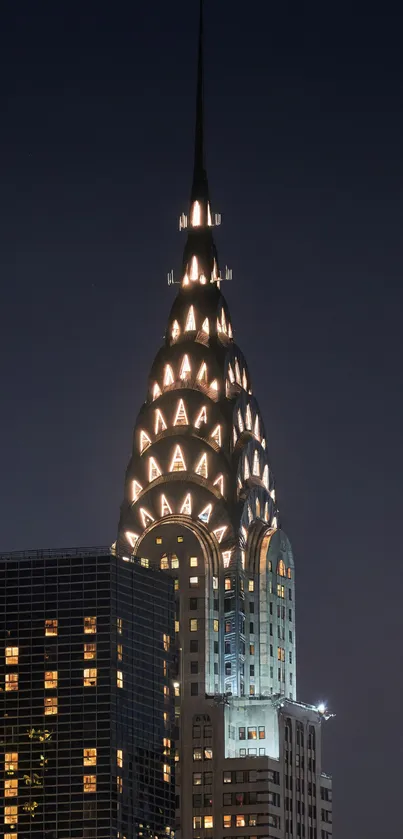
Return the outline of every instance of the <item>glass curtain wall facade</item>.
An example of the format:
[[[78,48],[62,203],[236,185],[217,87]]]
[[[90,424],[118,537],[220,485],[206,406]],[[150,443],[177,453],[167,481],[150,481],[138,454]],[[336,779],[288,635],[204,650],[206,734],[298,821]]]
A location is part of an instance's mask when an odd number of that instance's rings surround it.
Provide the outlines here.
[[[168,837],[173,829],[174,799],[172,740],[173,706],[171,683],[174,619],[173,585],[167,576],[132,561],[127,562],[106,551],[82,552],[74,551],[0,555],[0,615],[2,683],[1,765],[3,792],[3,832],[5,839],[23,839],[36,836],[45,839],[132,839],[136,837]]]

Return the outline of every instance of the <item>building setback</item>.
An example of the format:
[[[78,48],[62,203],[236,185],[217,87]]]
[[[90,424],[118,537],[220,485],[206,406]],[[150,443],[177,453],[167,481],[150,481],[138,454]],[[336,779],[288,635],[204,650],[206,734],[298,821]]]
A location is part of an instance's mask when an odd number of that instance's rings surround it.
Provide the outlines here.
[[[295,568],[291,544],[281,525],[269,455],[269,441],[244,354],[235,342],[232,319],[221,289],[222,276],[213,232],[220,220],[211,206],[204,156],[203,115],[203,28],[200,16],[194,169],[188,214],[181,216],[180,226],[186,238],[177,295],[169,316],[164,342],[151,367],[146,398],[135,423],[132,454],[127,470],[116,545],[119,554],[144,557],[174,579],[176,599],[175,639],[177,667],[172,688],[175,696],[176,839],[301,839],[330,839],[332,834],[331,779],[322,771],[321,730],[327,709],[299,702],[296,681]]]
[[[173,584],[167,575],[145,567],[133,560],[126,562],[105,550],[73,550],[0,555],[0,619],[2,670],[1,698],[3,703],[0,768],[3,775],[4,800],[3,805],[4,839],[26,839],[37,836],[43,839],[127,839],[170,836],[174,825],[174,795],[172,742],[173,706],[170,689],[174,624]]]

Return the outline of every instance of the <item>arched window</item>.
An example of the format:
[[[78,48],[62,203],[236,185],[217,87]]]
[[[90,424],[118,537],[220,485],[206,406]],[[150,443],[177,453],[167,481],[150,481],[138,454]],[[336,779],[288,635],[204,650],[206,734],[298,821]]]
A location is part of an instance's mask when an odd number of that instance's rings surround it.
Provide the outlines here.
[[[166,553],[165,553],[161,556],[160,563],[160,568],[161,570],[165,570],[169,569],[169,562],[168,557]]]
[[[284,577],[286,576],[286,569],[285,564],[282,558],[279,560],[277,572],[279,576]]]

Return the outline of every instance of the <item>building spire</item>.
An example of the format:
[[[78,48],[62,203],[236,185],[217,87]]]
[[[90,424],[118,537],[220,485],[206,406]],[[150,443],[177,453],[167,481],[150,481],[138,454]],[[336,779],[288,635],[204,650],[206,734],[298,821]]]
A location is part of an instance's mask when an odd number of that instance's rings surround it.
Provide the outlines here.
[[[200,0],[199,11],[198,63],[197,74],[196,106],[195,137],[194,169],[191,196],[191,204],[196,200],[203,202],[208,202],[208,186],[207,175],[205,170],[204,153],[204,98],[203,93],[204,81],[203,50],[203,0]]]

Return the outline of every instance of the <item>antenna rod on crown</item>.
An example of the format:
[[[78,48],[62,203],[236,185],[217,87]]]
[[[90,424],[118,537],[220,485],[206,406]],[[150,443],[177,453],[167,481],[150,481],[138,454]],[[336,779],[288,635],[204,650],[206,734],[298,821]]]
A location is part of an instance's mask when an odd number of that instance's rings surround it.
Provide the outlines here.
[[[197,76],[196,109],[195,134],[195,148],[193,180],[191,200],[208,200],[208,192],[207,177],[204,164],[204,104],[203,89],[204,85],[203,50],[203,0],[200,0],[199,11],[198,63]]]

